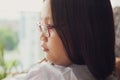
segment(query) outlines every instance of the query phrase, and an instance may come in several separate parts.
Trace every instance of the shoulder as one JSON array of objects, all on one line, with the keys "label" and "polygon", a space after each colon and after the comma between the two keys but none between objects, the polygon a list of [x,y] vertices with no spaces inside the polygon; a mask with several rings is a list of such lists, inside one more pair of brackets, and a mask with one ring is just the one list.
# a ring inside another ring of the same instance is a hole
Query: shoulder
[{"label": "shoulder", "polygon": [[96,80],[89,70],[86,65],[77,65],[73,64],[75,65],[70,66],[72,70],[78,79],[79,80],[79,79],[86,80]]},{"label": "shoulder", "polygon": [[[72,65],[71,67],[73,71],[78,79],[79,80],[79,79],[86,80],[96,80],[92,74],[89,70],[86,65]],[[114,70],[113,73],[104,80],[119,80],[119,76],[118,75]]]},{"label": "shoulder", "polygon": [[[62,75],[61,75],[60,71],[56,70],[52,65],[45,63],[41,63],[41,64],[34,68],[29,71],[25,79],[26,80],[56,80],[57,79],[64,80]],[[53,75],[54,75],[54,76],[53,77]]]}]

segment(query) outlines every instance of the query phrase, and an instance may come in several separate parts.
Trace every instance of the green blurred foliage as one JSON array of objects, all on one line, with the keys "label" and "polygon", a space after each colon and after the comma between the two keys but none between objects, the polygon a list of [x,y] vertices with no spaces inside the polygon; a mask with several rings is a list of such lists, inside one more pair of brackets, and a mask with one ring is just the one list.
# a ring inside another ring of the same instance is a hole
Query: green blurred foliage
[{"label": "green blurred foliage", "polygon": [[10,74],[12,69],[17,67],[18,64],[19,66],[19,62],[16,60],[12,60],[12,59],[8,61],[6,60],[5,59],[5,55],[3,50],[3,46],[4,45],[0,44],[0,80],[1,80],[6,77],[7,77],[8,74],[9,76],[9,72]]},{"label": "green blurred foliage", "polygon": [[10,28],[0,28],[0,43],[2,43],[4,47],[4,49],[10,51],[16,48],[18,43],[18,40],[17,33]]}]

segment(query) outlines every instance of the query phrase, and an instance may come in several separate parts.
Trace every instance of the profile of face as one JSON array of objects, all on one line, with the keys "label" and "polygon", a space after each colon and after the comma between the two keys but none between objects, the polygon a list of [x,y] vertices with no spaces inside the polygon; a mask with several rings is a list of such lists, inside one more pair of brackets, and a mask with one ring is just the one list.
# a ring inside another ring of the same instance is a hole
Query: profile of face
[{"label": "profile of face", "polygon": [[46,55],[46,59],[54,64],[65,66],[69,65],[70,63],[71,65],[71,62],[68,57],[65,49],[62,42],[55,29],[53,25],[54,25],[52,18],[51,11],[51,9],[50,0],[47,0],[44,2],[43,3],[41,14],[40,30],[40,37],[42,50],[44,51]]}]

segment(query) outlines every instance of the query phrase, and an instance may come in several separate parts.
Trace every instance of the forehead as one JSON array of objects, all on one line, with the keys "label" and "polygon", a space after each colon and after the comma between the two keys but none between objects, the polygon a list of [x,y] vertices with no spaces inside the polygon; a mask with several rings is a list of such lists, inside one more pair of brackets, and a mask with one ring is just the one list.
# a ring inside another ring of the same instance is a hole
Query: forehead
[{"label": "forehead", "polygon": [[42,3],[41,7],[42,6],[41,10],[40,14],[41,12],[40,19],[43,20],[51,20],[52,19],[51,14],[51,13],[50,0],[46,0]]},{"label": "forehead", "polygon": [[51,16],[51,9],[50,4],[50,0],[44,0],[46,1],[42,3],[42,7],[40,11],[41,11],[41,18],[45,18],[43,17],[47,18],[46,17],[50,18]]}]

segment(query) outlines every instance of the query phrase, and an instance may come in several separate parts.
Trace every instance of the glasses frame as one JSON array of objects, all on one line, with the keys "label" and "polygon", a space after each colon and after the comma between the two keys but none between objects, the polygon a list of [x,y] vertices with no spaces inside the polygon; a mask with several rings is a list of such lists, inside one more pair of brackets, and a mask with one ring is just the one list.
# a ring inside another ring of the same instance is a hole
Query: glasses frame
[{"label": "glasses frame", "polygon": [[55,28],[54,27],[54,25],[49,24],[45,24],[43,25],[39,23],[38,22],[38,26],[40,30],[40,34],[41,32],[44,36],[49,37],[50,37],[50,33],[51,29]]}]

